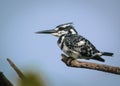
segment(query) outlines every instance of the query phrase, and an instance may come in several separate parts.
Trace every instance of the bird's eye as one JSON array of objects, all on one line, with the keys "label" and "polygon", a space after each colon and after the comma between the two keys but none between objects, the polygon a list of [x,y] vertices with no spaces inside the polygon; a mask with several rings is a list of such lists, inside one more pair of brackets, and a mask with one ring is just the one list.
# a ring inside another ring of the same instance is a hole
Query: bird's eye
[{"label": "bird's eye", "polygon": [[59,34],[62,34],[62,31],[59,31]]}]

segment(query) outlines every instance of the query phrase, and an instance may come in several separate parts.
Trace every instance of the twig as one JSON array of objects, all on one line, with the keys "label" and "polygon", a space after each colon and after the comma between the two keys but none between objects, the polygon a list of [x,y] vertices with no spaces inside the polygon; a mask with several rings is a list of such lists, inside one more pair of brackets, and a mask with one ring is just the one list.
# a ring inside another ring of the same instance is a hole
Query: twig
[{"label": "twig", "polygon": [[62,60],[66,65],[70,67],[83,68],[91,69],[105,72],[116,74],[120,75],[120,67],[116,67],[107,65],[94,63],[88,62],[79,61],[74,59],[70,57],[68,57],[63,54],[60,56],[62,56]]},{"label": "twig", "polygon": [[14,86],[12,84],[5,76],[1,71],[0,73],[0,86]]},{"label": "twig", "polygon": [[21,79],[24,79],[26,77],[24,75],[16,65],[8,58],[7,59],[7,60],[11,66],[16,72]]}]

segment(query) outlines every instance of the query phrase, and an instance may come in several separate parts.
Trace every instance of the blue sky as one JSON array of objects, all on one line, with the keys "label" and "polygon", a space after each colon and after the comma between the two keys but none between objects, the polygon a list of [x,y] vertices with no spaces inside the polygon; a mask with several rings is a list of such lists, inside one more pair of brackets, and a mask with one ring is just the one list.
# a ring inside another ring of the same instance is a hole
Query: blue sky
[{"label": "blue sky", "polygon": [[[102,51],[109,51],[114,53],[114,57],[102,57],[106,60],[105,64],[116,66],[120,66],[120,57],[119,59],[120,53],[120,1],[118,0],[62,0],[0,0],[0,70],[14,83],[16,82],[16,78],[18,78],[16,74],[13,70],[7,63],[6,58],[9,58],[14,61],[19,68],[24,71],[28,70],[32,70],[38,73],[43,75],[44,80],[51,86],[109,86],[120,85],[120,79],[119,75],[117,75],[96,71],[95,70],[81,69],[67,67],[61,60],[61,54],[62,52],[57,45],[57,38],[50,35],[38,35],[33,32],[42,30],[51,29],[55,28],[57,25],[69,22],[73,22],[76,29],[79,33],[91,41],[96,47],[98,49]],[[101,62],[90,60],[92,62],[101,63]]]}]

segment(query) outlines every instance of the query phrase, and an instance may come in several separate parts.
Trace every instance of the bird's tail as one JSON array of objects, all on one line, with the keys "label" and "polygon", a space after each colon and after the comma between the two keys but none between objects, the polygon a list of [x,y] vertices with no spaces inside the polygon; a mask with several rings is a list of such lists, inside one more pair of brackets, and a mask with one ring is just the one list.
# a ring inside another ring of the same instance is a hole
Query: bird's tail
[{"label": "bird's tail", "polygon": [[102,55],[107,56],[113,56],[113,53],[109,52],[102,52]]}]

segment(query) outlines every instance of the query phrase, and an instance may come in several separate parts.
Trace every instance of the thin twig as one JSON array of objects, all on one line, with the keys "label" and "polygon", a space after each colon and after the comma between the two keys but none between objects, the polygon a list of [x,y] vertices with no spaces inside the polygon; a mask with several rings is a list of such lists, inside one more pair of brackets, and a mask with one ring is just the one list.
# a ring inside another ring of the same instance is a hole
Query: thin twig
[{"label": "thin twig", "polygon": [[100,64],[88,62],[80,61],[74,59],[70,57],[68,57],[63,54],[60,56],[62,56],[62,60],[66,65],[70,67],[83,68],[91,69],[105,72],[116,74],[120,75],[120,67],[116,67],[108,65]]},{"label": "thin twig", "polygon": [[8,58],[7,59],[7,60],[11,66],[16,72],[21,79],[25,78],[24,74],[23,74],[17,66]]}]

